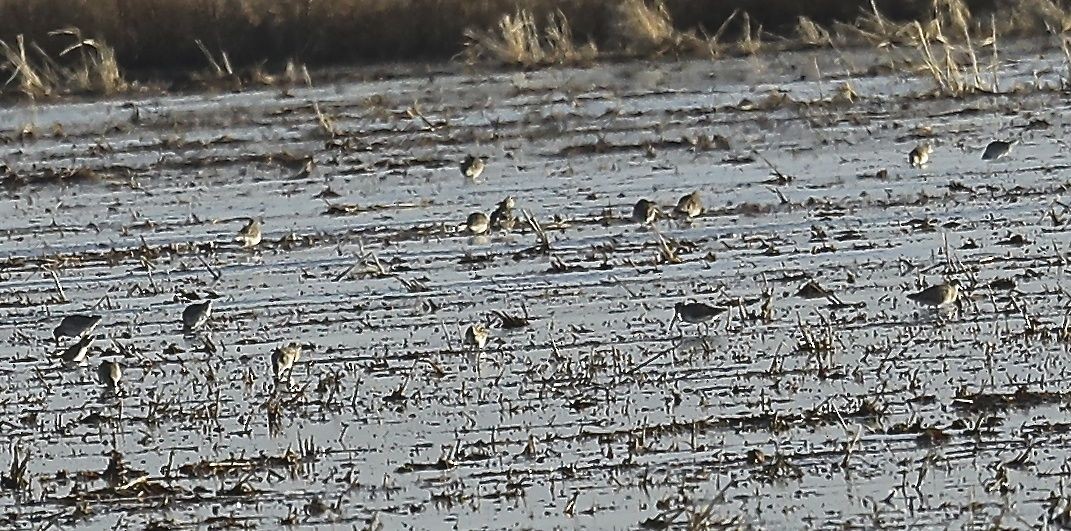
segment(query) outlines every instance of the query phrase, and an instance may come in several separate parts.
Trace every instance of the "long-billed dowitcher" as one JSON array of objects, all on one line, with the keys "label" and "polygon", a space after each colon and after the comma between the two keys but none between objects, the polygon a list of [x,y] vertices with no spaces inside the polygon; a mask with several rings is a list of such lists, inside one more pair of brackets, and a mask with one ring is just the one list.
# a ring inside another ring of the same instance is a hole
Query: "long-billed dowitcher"
[{"label": "long-billed dowitcher", "polygon": [[80,364],[86,357],[89,349],[92,343],[95,339],[95,335],[86,335],[78,340],[77,342],[65,349],[61,355],[63,362],[70,364]]},{"label": "long-billed dowitcher", "polygon": [[989,143],[986,147],[982,155],[982,160],[996,160],[1007,156],[1010,152],[1013,146],[1017,144],[1020,140],[1016,139],[1017,140],[1008,141],[996,140]]},{"label": "long-billed dowitcher", "polygon": [[952,279],[946,282],[928,287],[919,292],[907,294],[907,298],[914,301],[919,304],[936,308],[955,303],[959,296],[960,292],[960,283],[958,279]]},{"label": "long-billed dowitcher", "polygon": [[476,157],[472,155],[467,155],[460,165],[460,169],[465,177],[475,180],[482,174],[485,168],[485,160],[481,157]]},{"label": "long-billed dowitcher", "polygon": [[699,191],[695,191],[680,198],[673,212],[680,218],[687,219],[695,218],[702,213],[703,209]]},{"label": "long-billed dowitcher", "polygon": [[298,343],[291,343],[275,349],[271,355],[271,360],[274,376],[276,380],[280,380],[284,374],[289,374],[293,369],[294,364],[299,360],[302,350],[302,346]]},{"label": "long-billed dowitcher", "polygon": [[727,308],[713,306],[699,302],[677,302],[674,307],[674,316],[670,323],[670,327],[678,320],[692,324],[705,325],[714,318],[727,310]]},{"label": "long-billed dowitcher", "polygon": [[928,143],[924,143],[917,146],[910,152],[908,158],[910,166],[916,168],[920,168],[928,164],[930,157],[934,149],[932,145]]},{"label": "long-billed dowitcher", "polygon": [[640,199],[634,206],[632,213],[632,220],[642,225],[650,225],[656,220],[659,213],[659,208],[655,203],[646,199]]},{"label": "long-billed dowitcher", "polygon": [[475,212],[470,214],[463,225],[465,229],[474,235],[480,235],[486,233],[490,226],[490,221],[487,215],[482,212]]},{"label": "long-billed dowitcher", "polygon": [[262,241],[262,219],[258,218],[250,218],[247,224],[240,229],[237,235],[237,240],[241,243],[243,248],[251,248],[256,246]]},{"label": "long-billed dowitcher", "polygon": [[185,308],[182,314],[182,320],[184,328],[187,332],[192,332],[205,325],[211,316],[213,301],[210,299],[203,302],[195,303],[191,304]]},{"label": "long-billed dowitcher", "polygon": [[64,317],[58,326],[54,328],[53,335],[57,342],[60,338],[67,337],[78,337],[89,333],[102,321],[102,316],[98,315],[91,315],[75,314]]}]

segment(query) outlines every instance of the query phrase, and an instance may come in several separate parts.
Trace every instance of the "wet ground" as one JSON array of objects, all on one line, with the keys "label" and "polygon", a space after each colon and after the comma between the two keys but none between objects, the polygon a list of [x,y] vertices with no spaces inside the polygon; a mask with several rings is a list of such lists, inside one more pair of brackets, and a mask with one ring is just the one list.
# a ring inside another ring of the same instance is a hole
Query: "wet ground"
[{"label": "wet ground", "polygon": [[[1,110],[0,304],[4,322],[0,393],[2,520],[4,527],[187,528],[608,528],[1058,526],[1071,524],[1071,495],[1065,489],[1071,429],[1066,276],[1071,209],[1063,55],[1025,48],[1001,52],[998,95],[933,97],[932,83],[882,53],[805,52],[715,62],[639,63],[524,73],[414,74],[383,81],[335,82],[308,88],[13,106]],[[101,314],[98,338],[82,367],[60,364],[51,328],[72,312]],[[511,232],[473,238],[457,228],[472,211],[489,211],[508,194],[534,219]],[[680,196],[699,189],[707,210],[689,224],[662,218],[650,229],[627,219],[642,196],[670,210]],[[905,297],[946,277],[962,280],[960,304],[934,312]],[[728,308],[709,328],[670,326],[674,303],[690,299]],[[269,353],[292,340],[305,346],[290,381],[273,382]],[[216,306],[206,330],[184,335],[179,316],[188,304],[208,297]],[[124,374],[118,397],[96,383],[96,368],[103,359],[120,360]],[[264,216],[264,242],[243,250],[234,239],[247,217]],[[491,341],[480,353],[462,345],[463,330],[473,322],[490,325]],[[488,156],[487,170],[475,183],[462,177],[457,164],[467,154]],[[993,138],[1022,140],[1004,160],[982,161],[981,150]],[[937,145],[929,166],[909,168],[906,153],[923,141]]]}]

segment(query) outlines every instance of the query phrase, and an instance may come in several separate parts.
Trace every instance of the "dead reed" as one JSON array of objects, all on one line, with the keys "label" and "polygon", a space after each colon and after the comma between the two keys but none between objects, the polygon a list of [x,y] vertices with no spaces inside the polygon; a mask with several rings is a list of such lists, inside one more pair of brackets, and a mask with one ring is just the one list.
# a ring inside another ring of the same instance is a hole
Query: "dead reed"
[{"label": "dead reed", "polygon": [[467,29],[464,33],[467,40],[465,52],[467,62],[474,63],[488,59],[507,65],[528,67],[555,64],[577,64],[589,62],[596,58],[598,51],[593,43],[577,45],[567,19],[560,10],[548,15],[545,26],[541,29],[536,22],[535,16],[529,11],[522,9],[513,14],[506,14],[500,19],[496,30],[482,31]]},{"label": "dead reed", "polygon": [[[114,49],[102,41],[83,37],[78,28],[67,28],[51,32],[52,36],[69,37],[72,42],[53,57],[35,44],[28,44],[21,35],[17,36],[12,46],[0,39],[0,54],[5,62],[0,62],[0,72],[8,72],[9,76],[0,91],[4,91],[3,87],[10,87],[30,98],[36,100],[63,93],[88,93],[109,95],[121,92],[128,88],[118,63]],[[70,55],[74,58],[64,62]]]},{"label": "dead reed", "polygon": [[797,47],[873,46],[885,50],[902,47],[911,52],[919,72],[932,78],[940,93],[956,95],[1000,89],[995,72],[997,35],[1062,34],[1071,29],[1071,14],[1056,0],[1026,0],[1009,4],[999,18],[990,16],[994,8],[991,0],[868,0],[796,2],[785,0],[624,0],[610,3],[597,0],[444,0],[430,4],[382,0],[158,0],[150,3],[115,0],[73,3],[62,0],[0,0],[0,74],[5,80],[0,93],[19,93],[35,99],[70,93],[112,94],[129,88],[126,72],[149,78],[169,77],[167,72],[209,72],[205,77],[238,85],[301,81],[297,75],[266,75],[269,68],[296,73],[295,65],[364,64],[388,61],[435,61],[461,57],[468,62],[529,68],[557,64],[580,64],[623,57],[709,57],[730,54],[752,54]]},{"label": "dead reed", "polygon": [[[783,0],[626,0],[620,3],[597,0],[444,0],[436,2],[401,2],[385,0],[184,0],[70,2],[66,0],[0,0],[0,40],[10,43],[23,34],[27,43],[37,42],[53,57],[64,45],[50,42],[49,33],[60,28],[77,27],[86,35],[113,46],[121,64],[129,69],[204,68],[199,41],[213,51],[226,50],[235,67],[265,61],[282,63],[291,59],[311,64],[448,59],[465,50],[466,30],[483,31],[497,27],[504,16],[527,12],[536,24],[554,17],[567,24],[579,43],[593,42],[600,48],[615,49],[614,41],[658,48],[683,35],[710,35],[735,13],[750,13],[753,28],[764,27],[776,32],[789,32],[801,15],[822,24],[850,20],[870,5],[868,0],[817,0],[805,3]],[[897,20],[912,20],[926,17],[927,3],[881,0],[879,8]],[[1033,10],[1050,21],[1058,15],[1047,15],[1047,0],[1032,0],[1041,6]],[[730,33],[736,34],[744,19],[738,16]]]}]

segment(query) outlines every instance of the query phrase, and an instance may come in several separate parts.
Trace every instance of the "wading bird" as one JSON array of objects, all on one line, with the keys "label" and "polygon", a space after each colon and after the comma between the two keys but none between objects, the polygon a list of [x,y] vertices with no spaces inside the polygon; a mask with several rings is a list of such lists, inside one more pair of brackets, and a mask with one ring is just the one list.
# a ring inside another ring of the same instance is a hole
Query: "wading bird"
[{"label": "wading bird", "polygon": [[930,157],[934,150],[932,144],[920,144],[911,151],[908,158],[910,166],[916,168],[920,168],[928,164]]},{"label": "wading bird", "polygon": [[712,306],[704,303],[696,302],[677,302],[674,307],[674,316],[670,323],[670,327],[679,320],[691,324],[702,325],[709,329],[709,322],[717,316],[727,311],[727,308]]},{"label": "wading bird", "polygon": [[192,332],[205,325],[211,316],[213,301],[210,299],[204,302],[195,303],[186,307],[182,314],[182,320],[184,328],[186,332]]},{"label": "wading bird", "polygon": [[1007,141],[996,140],[989,143],[986,147],[982,155],[982,160],[996,160],[1007,156],[1010,152],[1013,146],[1019,142],[1019,140]]},{"label": "wading bird", "polygon": [[487,215],[481,212],[477,212],[470,214],[463,225],[464,228],[474,235],[480,235],[486,233],[489,229],[490,225],[490,221]]},{"label": "wading bird", "polygon": [[953,279],[944,283],[930,286],[917,293],[908,294],[907,298],[919,304],[936,308],[948,305],[954,303],[958,299],[960,283],[958,279]]},{"label": "wading bird", "polygon": [[76,314],[64,317],[58,326],[54,328],[53,335],[55,340],[65,337],[76,337],[91,333],[94,328],[101,322],[103,316],[97,315],[88,315]]},{"label": "wading bird", "polygon": [[302,347],[299,343],[292,343],[280,347],[274,350],[271,355],[271,360],[274,376],[276,380],[281,380],[284,374],[288,375],[292,372],[294,364],[298,361],[301,355]]},{"label": "wading bird", "polygon": [[680,218],[689,219],[699,216],[702,212],[703,208],[699,192],[695,191],[687,195],[681,197],[674,209],[674,213]]},{"label": "wading bird", "polygon": [[642,225],[651,225],[656,219],[659,214],[659,210],[656,204],[646,199],[640,199],[634,206],[632,213],[632,220]]},{"label": "wading bird", "polygon": [[465,177],[475,180],[482,174],[485,168],[485,160],[481,157],[476,157],[469,155],[460,163],[460,169]]},{"label": "wading bird", "polygon": [[243,248],[251,248],[256,246],[262,241],[262,220],[258,218],[250,218],[247,224],[240,229],[236,239],[241,243]]}]

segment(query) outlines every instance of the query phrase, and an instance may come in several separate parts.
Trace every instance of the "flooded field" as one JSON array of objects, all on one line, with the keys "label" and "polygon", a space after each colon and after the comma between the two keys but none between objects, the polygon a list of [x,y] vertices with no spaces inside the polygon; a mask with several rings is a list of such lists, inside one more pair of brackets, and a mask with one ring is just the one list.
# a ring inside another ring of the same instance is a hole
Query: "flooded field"
[{"label": "flooded field", "polygon": [[[1040,52],[1025,45],[1002,53],[998,96],[933,97],[931,81],[889,63],[890,54],[806,52],[712,62],[614,64],[595,68],[495,73],[403,72],[384,80],[340,80],[311,88],[11,106],[0,110],[0,305],[4,321],[0,525],[11,528],[143,528],[546,529],[1004,527],[1071,526],[1071,451],[1067,253],[1071,250],[1068,103],[1059,85],[1067,70],[1059,51]],[[58,355],[75,341],[51,336],[63,315],[101,314],[86,361],[65,365]],[[699,190],[706,210],[689,223],[663,217],[647,228],[629,219],[637,199],[650,198],[668,214],[681,196]],[[471,236],[460,226],[471,213],[491,211],[509,195],[521,220],[511,233]],[[937,310],[915,304],[906,295],[953,278],[963,283],[958,303]],[[675,303],[700,301],[726,310],[706,327],[672,322]],[[289,380],[274,381],[270,353],[291,341],[304,346]],[[202,330],[183,332],[182,310],[210,298],[214,312]],[[101,360],[119,360],[123,375],[117,394],[96,382]],[[263,242],[243,249],[235,237],[249,218],[263,217]],[[1021,140],[1004,159],[982,161],[982,150],[992,140]],[[482,350],[464,344],[464,330],[476,322],[488,326],[491,338]],[[907,152],[925,141],[936,146],[928,166],[911,168]],[[488,158],[477,180],[464,178],[458,164],[469,154]]]}]

